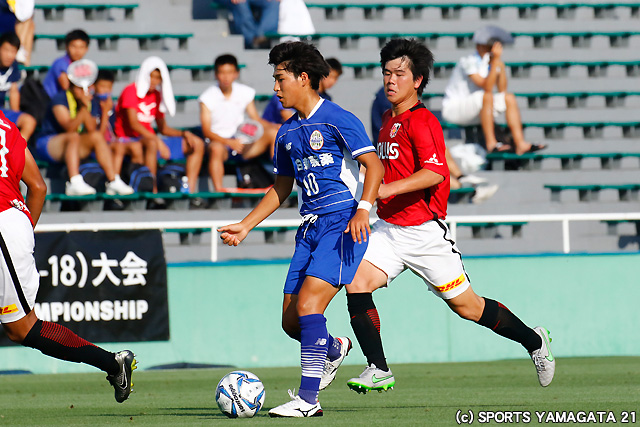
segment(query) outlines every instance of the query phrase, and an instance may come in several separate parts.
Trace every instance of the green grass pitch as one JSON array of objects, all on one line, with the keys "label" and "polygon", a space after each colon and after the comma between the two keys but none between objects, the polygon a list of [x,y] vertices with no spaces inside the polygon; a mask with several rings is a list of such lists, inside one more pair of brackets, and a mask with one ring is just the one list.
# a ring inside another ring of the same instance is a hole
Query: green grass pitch
[{"label": "green grass pitch", "polygon": [[[357,394],[346,387],[346,379],[360,374],[362,366],[342,366],[335,382],[319,395],[325,416],[311,420],[297,421],[319,425],[456,425],[456,411],[473,412],[476,418],[473,424],[477,425],[482,411],[509,411],[530,412],[531,424],[537,424],[536,411],[610,411],[620,425],[624,420],[624,413],[628,411],[627,421],[640,422],[640,357],[558,359],[555,381],[546,389],[539,387],[532,362],[525,360],[513,360],[493,362],[393,365],[396,382],[395,390],[384,393]],[[9,426],[74,425],[100,426],[105,425],[235,425],[243,423],[277,425],[296,423],[290,419],[269,419],[267,410],[288,400],[287,389],[298,387],[300,369],[295,367],[250,369],[264,382],[266,390],[265,407],[252,419],[229,420],[218,411],[214,399],[215,387],[220,378],[232,369],[156,371],[136,370],[134,374],[135,391],[127,402],[118,405],[113,398],[113,392],[102,374],[12,375],[0,376],[0,424]]]}]

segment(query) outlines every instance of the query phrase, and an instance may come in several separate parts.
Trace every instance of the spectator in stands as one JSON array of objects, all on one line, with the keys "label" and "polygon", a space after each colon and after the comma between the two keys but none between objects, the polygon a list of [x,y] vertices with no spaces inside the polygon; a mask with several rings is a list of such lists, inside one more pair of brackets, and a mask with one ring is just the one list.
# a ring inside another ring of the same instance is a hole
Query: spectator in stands
[{"label": "spectator in stands", "polygon": [[[244,38],[244,44],[246,49],[270,48],[269,41],[264,34],[278,32],[279,4],[279,0],[214,0],[219,4],[225,7],[231,11],[233,19],[233,28],[242,34]],[[260,17],[258,21],[254,18],[254,10],[258,13]]]},{"label": "spectator in stands", "polygon": [[59,92],[66,91],[69,87],[69,80],[66,73],[67,69],[70,64],[83,58],[88,51],[90,38],[87,33],[80,29],[76,29],[66,34],[65,39],[66,54],[54,61],[43,82],[44,89],[51,99]]},{"label": "spectator in stands", "polygon": [[[181,160],[186,158],[186,174],[190,191],[196,191],[198,178],[204,154],[204,141],[188,130],[181,130],[170,127],[165,120],[165,112],[171,116],[175,115],[175,100],[167,66],[161,58],[153,56],[143,60],[135,81],[124,88],[118,100],[116,107],[115,133],[120,142],[140,141],[144,149],[144,163],[155,177],[158,165],[157,161],[158,153],[164,160]],[[157,135],[152,126],[154,121],[161,136]],[[156,185],[154,191],[158,190]]]},{"label": "spectator in stands", "polygon": [[275,124],[282,125],[288,118],[292,116],[295,111],[292,109],[284,108],[281,103],[279,98],[274,94],[270,99],[262,114],[262,118],[267,121]]},{"label": "spectator in stands", "polygon": [[332,101],[332,97],[327,93],[327,90],[334,86],[337,82],[343,71],[342,65],[338,59],[334,58],[327,58],[326,61],[330,67],[330,74],[321,81],[318,93],[322,98]]},{"label": "spectator in stands", "polygon": [[[547,147],[541,144],[532,144],[526,141],[524,137],[519,109],[514,95],[507,91],[507,74],[505,65],[502,60],[503,44],[495,39],[484,39],[485,32],[479,30],[474,33],[473,40],[476,44],[476,52],[460,59],[453,71],[452,75],[446,88],[443,103],[443,118],[448,122],[463,126],[481,124],[485,139],[487,152],[500,151],[513,151],[517,154],[537,151]],[[498,115],[506,112],[507,123],[513,138],[514,147],[496,139],[494,121]],[[493,93],[496,88],[498,93]]]},{"label": "spectator in stands", "polygon": [[[2,111],[6,117],[17,125],[23,138],[28,142],[34,132],[37,124],[35,118],[29,114],[20,111],[20,94],[18,85],[21,79],[21,74],[16,57],[20,47],[20,41],[17,35],[12,32],[0,35],[0,98],[2,101]],[[9,92],[9,108],[4,108],[6,93]]]},{"label": "spectator in stands", "polygon": [[[224,163],[234,151],[245,160],[253,159],[268,151],[271,157],[275,138],[279,126],[262,119],[258,114],[254,100],[255,90],[250,87],[236,81],[239,76],[239,68],[237,60],[233,55],[225,54],[216,58],[214,64],[215,77],[218,83],[210,87],[199,97],[200,107],[200,116],[203,134],[210,142],[209,149],[210,156],[209,171],[216,191],[225,191],[223,185]],[[262,136],[250,144],[245,144],[239,139],[235,137],[239,127],[245,120],[245,115],[250,119],[261,124],[263,128]]]},{"label": "spectator in stands", "polygon": [[115,113],[115,108],[113,102],[112,94],[115,77],[112,71],[104,69],[99,69],[94,88],[94,95],[99,102],[100,111],[99,116],[99,131],[105,138],[112,150],[114,158],[115,173],[120,175],[125,155],[129,156],[132,162],[141,165],[144,161],[142,142],[138,141],[121,142],[117,138],[114,131]]},{"label": "spectator in stands", "polygon": [[20,46],[16,56],[16,60],[26,66],[29,66],[31,62],[31,53],[33,45],[35,26],[33,18],[35,5],[33,0],[0,0],[0,34],[11,33],[15,32],[20,40]]},{"label": "spectator in stands", "polygon": [[[445,156],[449,170],[450,176],[450,189],[455,190],[467,186],[474,187],[475,191],[471,201],[476,204],[483,202],[493,196],[497,191],[500,186],[493,184],[489,184],[486,179],[473,175],[464,175],[447,148],[445,146]],[[391,102],[386,98],[384,85],[376,94],[371,109],[371,127],[374,145],[377,145],[379,134],[382,124],[382,116],[387,109],[391,108]]]},{"label": "spectator in stands", "polygon": [[36,149],[40,159],[53,163],[62,161],[66,163],[70,179],[64,192],[68,195],[84,195],[95,194],[96,190],[85,182],[79,171],[80,161],[94,153],[107,178],[106,193],[124,195],[133,193],[133,189],[122,181],[115,171],[112,154],[102,134],[98,131],[97,120],[100,109],[98,101],[91,96],[87,88],[93,84],[97,73],[97,66],[91,61],[87,59],[71,63],[65,74],[69,82],[69,89],[54,95],[42,125],[42,131],[36,143]]}]

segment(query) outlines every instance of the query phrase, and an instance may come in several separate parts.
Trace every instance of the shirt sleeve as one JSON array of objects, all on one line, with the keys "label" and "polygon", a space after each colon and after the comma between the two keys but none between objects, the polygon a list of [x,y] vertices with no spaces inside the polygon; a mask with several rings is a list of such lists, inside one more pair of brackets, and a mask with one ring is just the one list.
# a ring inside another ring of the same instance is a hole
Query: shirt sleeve
[{"label": "shirt sleeve", "polygon": [[445,156],[445,145],[442,128],[440,124],[434,116],[430,115],[425,116],[421,114],[412,119],[409,126],[410,138],[413,143],[419,161],[422,168],[430,170],[445,177],[449,174]]},{"label": "shirt sleeve", "polygon": [[121,106],[123,109],[128,108],[137,109],[139,100],[135,92],[135,85],[130,85],[125,88],[120,96],[121,102]]},{"label": "shirt sleeve", "polygon": [[460,59],[461,66],[466,75],[480,74],[481,68],[481,62],[476,55],[470,55]]},{"label": "shirt sleeve", "polygon": [[58,93],[51,99],[51,106],[52,108],[57,105],[61,105],[67,108],[68,110],[69,106],[67,99],[66,93],[67,92],[63,91]]},{"label": "shirt sleeve", "polygon": [[21,80],[21,73],[18,67],[17,62],[13,61],[15,62],[11,65],[11,73],[9,76],[7,81],[11,83],[18,82]]},{"label": "shirt sleeve", "polygon": [[281,126],[276,137],[276,142],[273,161],[274,167],[274,174],[286,176],[295,177],[295,173],[291,159],[291,157],[287,151],[285,146],[286,142],[284,136],[284,129],[289,127],[285,125]]},{"label": "shirt sleeve", "polygon": [[337,140],[342,142],[352,154],[352,158],[355,159],[359,156],[368,152],[375,151],[375,149],[371,142],[361,121],[353,114],[347,111],[343,111],[340,118],[341,118],[340,123],[337,127],[338,136]]}]

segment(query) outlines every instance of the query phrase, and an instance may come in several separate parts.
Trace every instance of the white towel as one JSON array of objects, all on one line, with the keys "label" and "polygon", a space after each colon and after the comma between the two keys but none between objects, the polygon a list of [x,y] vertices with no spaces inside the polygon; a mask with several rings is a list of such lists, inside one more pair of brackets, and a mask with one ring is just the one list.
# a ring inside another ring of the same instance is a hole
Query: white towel
[{"label": "white towel", "polygon": [[162,79],[162,84],[160,89],[161,97],[160,112],[174,116],[176,111],[176,105],[169,72],[165,62],[160,58],[155,55],[144,60],[141,65],[135,81],[136,87],[136,93],[139,98],[144,98],[149,90],[150,84],[150,74],[156,69],[160,70]]}]

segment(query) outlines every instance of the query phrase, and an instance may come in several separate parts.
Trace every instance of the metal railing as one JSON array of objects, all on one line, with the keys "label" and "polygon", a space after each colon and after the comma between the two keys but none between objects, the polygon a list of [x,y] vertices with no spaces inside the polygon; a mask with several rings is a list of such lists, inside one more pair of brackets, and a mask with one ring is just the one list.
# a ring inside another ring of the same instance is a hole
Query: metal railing
[{"label": "metal railing", "polygon": [[[571,252],[569,222],[586,221],[640,221],[640,212],[633,213],[606,213],[560,214],[505,215],[450,216],[445,220],[449,225],[452,237],[455,241],[457,236],[457,227],[459,223],[471,224],[476,223],[543,222],[560,222],[562,226],[562,241],[563,253]],[[197,221],[171,221],[137,222],[78,223],[68,224],[40,224],[36,227],[35,232],[52,232],[137,230],[157,229],[161,230],[172,229],[201,229],[216,230],[220,227],[238,221],[234,220],[223,221],[219,220],[213,221],[195,220]],[[302,219],[297,219],[268,219],[262,222],[256,229],[269,228],[286,228],[297,227]],[[210,259],[213,263],[218,260],[218,238],[212,238]]]}]

